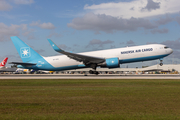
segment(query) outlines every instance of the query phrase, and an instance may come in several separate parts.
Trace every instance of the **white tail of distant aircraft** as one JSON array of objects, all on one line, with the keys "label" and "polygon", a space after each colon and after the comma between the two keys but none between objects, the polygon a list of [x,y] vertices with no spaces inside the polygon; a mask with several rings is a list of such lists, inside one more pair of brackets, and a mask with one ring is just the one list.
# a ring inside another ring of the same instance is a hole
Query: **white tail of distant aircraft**
[{"label": "white tail of distant aircraft", "polygon": [[4,69],[8,59],[8,57],[6,57],[0,64],[0,69]]},{"label": "white tail of distant aircraft", "polygon": [[49,39],[48,40],[51,45],[55,51],[65,55],[54,56],[48,57],[44,57],[40,55],[36,52],[30,47],[18,38],[19,37],[13,36],[15,37],[10,37],[13,42],[23,62],[10,62],[13,64],[18,64],[18,67],[28,69],[40,70],[55,71],[68,70],[72,69],[85,68],[93,68],[94,70],[95,71],[90,71],[90,73],[95,74],[97,74],[96,69],[98,67],[116,68],[120,67],[120,64],[136,62],[153,60],[160,59],[161,62],[160,65],[164,65],[162,63],[162,59],[172,53],[173,51],[172,49],[164,45],[160,44],[154,44],[138,46],[121,48],[112,49],[95,51],[90,52],[78,53],[73,53],[67,52],[61,49],[56,45]]}]

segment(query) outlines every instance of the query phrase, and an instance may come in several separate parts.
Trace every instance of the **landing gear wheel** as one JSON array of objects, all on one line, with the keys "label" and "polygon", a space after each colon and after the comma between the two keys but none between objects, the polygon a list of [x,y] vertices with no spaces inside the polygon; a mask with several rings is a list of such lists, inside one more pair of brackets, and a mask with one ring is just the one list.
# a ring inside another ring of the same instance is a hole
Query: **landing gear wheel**
[{"label": "landing gear wheel", "polygon": [[160,65],[161,67],[163,64],[163,59],[161,57],[160,62],[159,66]]},{"label": "landing gear wheel", "polygon": [[98,71],[94,71],[90,70],[89,72],[90,74],[94,74],[98,75],[100,73]]},{"label": "landing gear wheel", "polygon": [[93,71],[91,70],[88,72],[91,74],[93,74]]},{"label": "landing gear wheel", "polygon": [[95,74],[98,75],[100,73],[96,71],[95,70]]}]

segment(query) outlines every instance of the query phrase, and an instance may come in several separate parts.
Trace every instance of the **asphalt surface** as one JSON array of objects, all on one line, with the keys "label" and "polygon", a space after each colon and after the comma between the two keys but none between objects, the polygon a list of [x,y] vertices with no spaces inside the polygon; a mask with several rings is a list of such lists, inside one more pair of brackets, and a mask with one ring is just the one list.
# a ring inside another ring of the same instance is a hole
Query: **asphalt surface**
[{"label": "asphalt surface", "polygon": [[168,75],[163,74],[151,75],[127,75],[123,74],[125,75],[116,74],[102,75],[103,74],[99,75],[88,75],[86,76],[82,74],[83,75],[79,74],[75,75],[69,74],[62,74],[64,75],[60,74],[1,74],[0,77],[0,79],[180,79],[180,75],[179,74],[177,75],[170,74]]}]

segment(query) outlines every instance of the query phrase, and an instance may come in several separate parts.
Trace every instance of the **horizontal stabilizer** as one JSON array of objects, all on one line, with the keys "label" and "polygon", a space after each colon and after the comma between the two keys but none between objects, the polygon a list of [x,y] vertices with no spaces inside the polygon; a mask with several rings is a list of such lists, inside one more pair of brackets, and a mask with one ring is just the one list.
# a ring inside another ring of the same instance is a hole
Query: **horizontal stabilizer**
[{"label": "horizontal stabilizer", "polygon": [[9,62],[9,64],[15,64],[24,66],[35,65],[37,64],[35,63],[30,63],[18,62]]}]

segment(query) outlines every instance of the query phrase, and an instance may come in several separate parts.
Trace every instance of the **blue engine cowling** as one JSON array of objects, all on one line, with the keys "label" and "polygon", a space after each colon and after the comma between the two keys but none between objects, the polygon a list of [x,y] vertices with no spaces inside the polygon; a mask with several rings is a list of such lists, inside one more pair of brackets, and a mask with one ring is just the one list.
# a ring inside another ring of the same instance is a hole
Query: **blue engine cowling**
[{"label": "blue engine cowling", "polygon": [[112,58],[106,59],[106,67],[111,68],[116,68],[120,66],[119,63],[119,58],[115,57],[117,58]]}]

